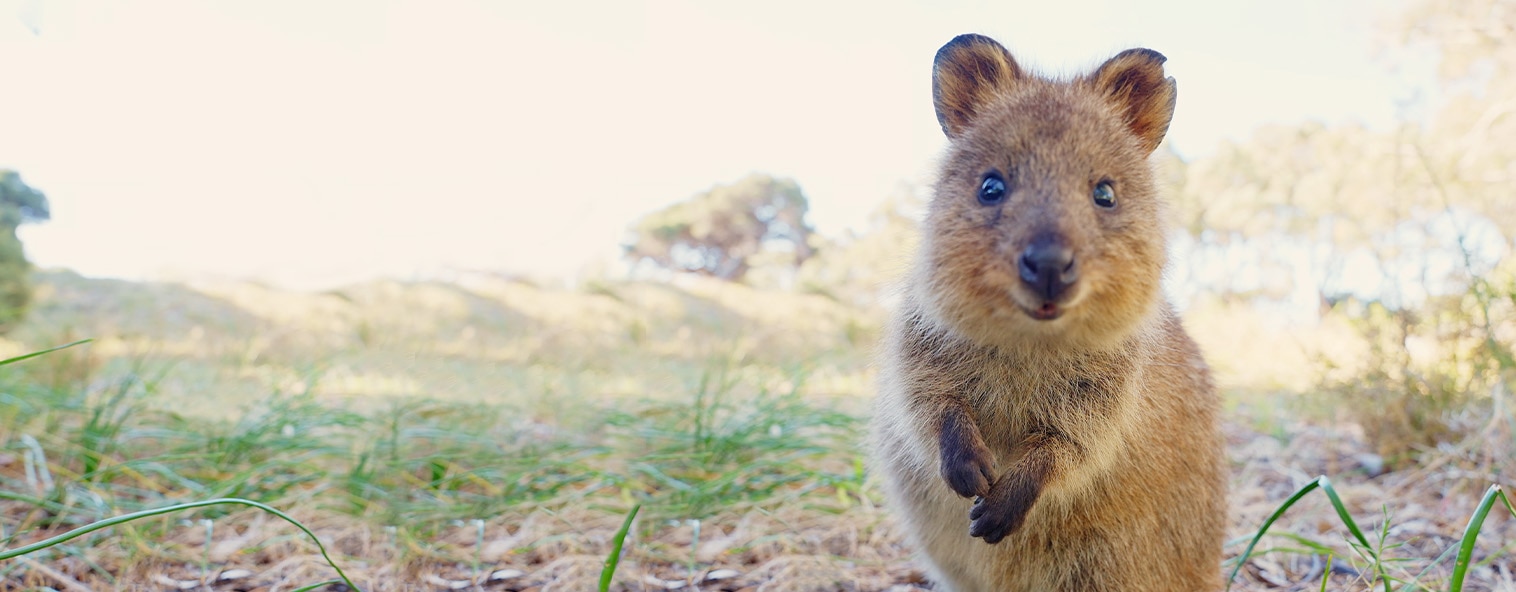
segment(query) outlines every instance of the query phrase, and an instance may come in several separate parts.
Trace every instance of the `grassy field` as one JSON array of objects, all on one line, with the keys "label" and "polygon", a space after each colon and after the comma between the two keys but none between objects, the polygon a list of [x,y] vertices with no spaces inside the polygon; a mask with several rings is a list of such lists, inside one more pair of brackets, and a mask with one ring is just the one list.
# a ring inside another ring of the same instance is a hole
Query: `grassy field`
[{"label": "grassy field", "polygon": [[[883,315],[822,296],[684,279],[665,284],[592,282],[569,288],[473,275],[444,283],[370,283],[322,293],[287,292],[247,283],[142,284],[43,273],[31,318],[0,343],[0,358],[90,337],[91,343],[0,368],[0,537],[10,549],[111,515],[220,496],[250,498],[285,510],[317,533],[346,572],[365,590],[592,590],[621,518],[635,503],[641,505],[613,590],[904,591],[929,588],[911,564],[877,488],[864,469],[861,438],[873,383],[869,362]],[[1226,386],[1228,446],[1234,466],[1230,558],[1283,500],[1320,473],[1328,475],[1377,548],[1356,549],[1325,498],[1308,497],[1286,514],[1242,571],[1233,590],[1317,590],[1378,590],[1377,569],[1400,581],[1394,589],[1446,589],[1454,547],[1485,486],[1511,480],[1491,470],[1482,441],[1511,441],[1510,413],[1491,418],[1480,436],[1389,472],[1328,402],[1306,395],[1318,352],[1289,342],[1332,343],[1331,327],[1306,339],[1217,307],[1196,307],[1189,320]],[[258,510],[225,506],[134,521],[0,564],[0,590],[290,590],[335,575],[296,528]],[[1516,521],[1494,511],[1474,551],[1468,590],[1516,591]]]}]

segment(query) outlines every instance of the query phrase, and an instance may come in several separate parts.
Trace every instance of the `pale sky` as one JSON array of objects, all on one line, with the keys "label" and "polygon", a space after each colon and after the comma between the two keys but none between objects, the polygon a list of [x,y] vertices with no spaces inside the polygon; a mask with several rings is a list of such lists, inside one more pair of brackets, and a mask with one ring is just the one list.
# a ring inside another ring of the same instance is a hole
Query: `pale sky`
[{"label": "pale sky", "polygon": [[1183,155],[1203,155],[1225,139],[1242,139],[1258,125],[1316,120],[1390,127],[1423,73],[1397,73],[1376,52],[1376,33],[1401,0],[1166,1],[1018,2],[531,2],[258,0],[118,2],[71,0],[0,0],[0,48],[6,85],[0,96],[0,167],[13,168],[50,197],[54,220],[22,231],[30,257],[42,267],[67,267],[88,275],[136,278],[212,274],[315,287],[379,276],[414,277],[453,267],[562,277],[617,256],[626,228],[637,216],[755,170],[795,178],[808,194],[817,230],[834,236],[856,225],[903,181],[924,183],[944,143],[930,102],[930,65],[936,49],[959,32],[987,33],[1007,45],[1022,64],[1050,74],[1084,71],[1125,47],[1146,46],[1164,53],[1180,91],[1169,139]]}]

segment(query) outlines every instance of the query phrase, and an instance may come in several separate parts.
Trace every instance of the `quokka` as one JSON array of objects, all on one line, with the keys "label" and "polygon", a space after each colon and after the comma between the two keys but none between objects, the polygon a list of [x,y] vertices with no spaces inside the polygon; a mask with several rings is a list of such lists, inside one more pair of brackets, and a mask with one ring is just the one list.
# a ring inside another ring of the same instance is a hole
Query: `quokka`
[{"label": "quokka", "polygon": [[906,532],[938,586],[955,591],[1197,591],[1218,589],[1227,479],[1215,391],[1204,360],[1160,290],[1167,249],[1163,210],[1148,159],[1165,136],[1175,107],[1176,83],[1163,72],[1164,55],[1144,48],[1121,52],[1088,74],[1060,81],[1029,74],[996,40],[963,34],[938,50],[932,88],[937,116],[949,141],[926,216],[922,246],[882,350],[880,389],[872,425],[874,464]]}]

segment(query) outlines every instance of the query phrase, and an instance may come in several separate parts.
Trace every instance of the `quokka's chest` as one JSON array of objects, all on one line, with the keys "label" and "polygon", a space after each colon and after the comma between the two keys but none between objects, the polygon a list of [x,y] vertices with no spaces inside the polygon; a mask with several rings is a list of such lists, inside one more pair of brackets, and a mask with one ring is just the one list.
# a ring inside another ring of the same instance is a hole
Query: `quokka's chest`
[{"label": "quokka's chest", "polygon": [[1061,434],[1067,432],[1088,432],[1092,424],[1115,421],[1137,395],[1134,391],[1139,379],[1130,365],[1109,360],[1076,360],[1070,363],[1036,365],[1010,362],[988,363],[971,370],[965,378],[964,396],[988,442],[1010,448],[1033,432]]}]

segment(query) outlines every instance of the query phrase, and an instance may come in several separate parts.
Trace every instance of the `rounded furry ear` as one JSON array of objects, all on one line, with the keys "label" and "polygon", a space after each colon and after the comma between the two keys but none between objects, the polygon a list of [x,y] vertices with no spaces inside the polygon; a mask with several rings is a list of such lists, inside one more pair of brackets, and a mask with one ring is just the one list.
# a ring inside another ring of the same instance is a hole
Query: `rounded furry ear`
[{"label": "rounded furry ear", "polygon": [[1086,81],[1098,92],[1102,93],[1117,106],[1125,116],[1127,127],[1138,137],[1147,153],[1155,150],[1164,137],[1171,121],[1176,102],[1177,86],[1173,78],[1164,76],[1163,65],[1167,58],[1154,50],[1139,48],[1121,52],[1103,64]]},{"label": "rounded furry ear", "polygon": [[951,138],[960,135],[987,101],[1022,77],[1022,72],[1008,51],[992,38],[974,34],[958,35],[937,51],[933,72],[933,94],[937,117],[946,135]]}]

